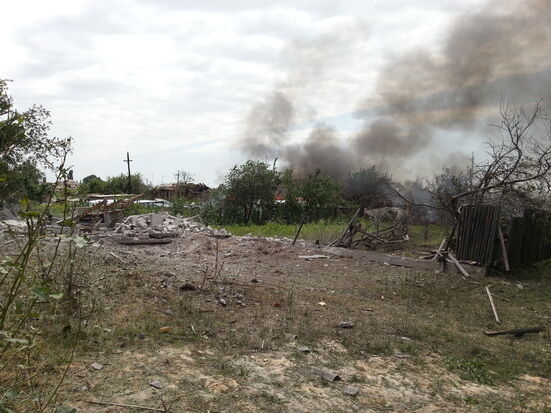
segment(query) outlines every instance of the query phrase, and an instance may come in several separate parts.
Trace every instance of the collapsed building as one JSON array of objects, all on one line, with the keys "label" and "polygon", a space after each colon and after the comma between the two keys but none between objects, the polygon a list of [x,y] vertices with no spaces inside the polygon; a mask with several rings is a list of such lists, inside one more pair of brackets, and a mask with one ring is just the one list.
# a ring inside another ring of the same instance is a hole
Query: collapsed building
[{"label": "collapsed building", "polygon": [[154,188],[153,191],[153,197],[163,199],[170,201],[181,198],[204,201],[206,199],[210,190],[208,186],[203,183],[186,183],[184,184],[172,183],[170,184],[163,184]]}]

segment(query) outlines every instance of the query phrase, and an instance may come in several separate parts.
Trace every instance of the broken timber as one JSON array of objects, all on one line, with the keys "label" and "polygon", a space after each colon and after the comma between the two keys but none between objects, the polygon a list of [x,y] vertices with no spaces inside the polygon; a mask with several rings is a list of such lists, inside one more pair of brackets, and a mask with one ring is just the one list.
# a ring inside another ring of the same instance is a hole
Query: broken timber
[{"label": "broken timber", "polygon": [[496,322],[496,323],[500,324],[500,320],[497,311],[492,295],[490,291],[489,286],[486,286],[486,292],[488,296],[491,306]]},{"label": "broken timber", "polygon": [[346,228],[340,237],[335,240],[330,244],[329,243],[329,247],[332,247],[334,245],[338,245],[345,236],[351,229],[354,223],[354,222],[359,214],[361,212],[362,208],[358,208],[358,209]]},{"label": "broken timber", "polygon": [[173,240],[173,239],[168,238],[154,239],[156,238],[142,239],[137,239],[128,238],[124,239],[120,239],[116,241],[116,242],[120,244],[131,245],[154,244],[168,244],[174,241]]},{"label": "broken timber", "polygon": [[433,261],[421,260],[399,256],[395,256],[373,251],[363,250],[358,250],[334,247],[324,247],[321,251],[331,254],[341,256],[359,258],[364,258],[370,261],[389,264],[390,265],[434,271],[439,269],[439,265]]},{"label": "broken timber", "polygon": [[532,327],[507,330],[485,331],[484,333],[489,336],[508,335],[514,335],[520,337],[525,334],[542,332],[546,330],[544,326]]},{"label": "broken timber", "polygon": [[470,275],[459,262],[449,251],[447,255],[456,266],[461,273],[466,277],[470,277]]},{"label": "broken timber", "polygon": [[[360,258],[364,258],[369,261],[391,265],[429,271],[437,271],[441,270],[440,263],[433,261],[386,254],[374,251],[334,247],[329,246],[321,249],[322,252],[333,255],[345,257]],[[476,266],[463,263],[462,265],[464,269],[467,268],[471,274],[482,275],[483,268]]]}]

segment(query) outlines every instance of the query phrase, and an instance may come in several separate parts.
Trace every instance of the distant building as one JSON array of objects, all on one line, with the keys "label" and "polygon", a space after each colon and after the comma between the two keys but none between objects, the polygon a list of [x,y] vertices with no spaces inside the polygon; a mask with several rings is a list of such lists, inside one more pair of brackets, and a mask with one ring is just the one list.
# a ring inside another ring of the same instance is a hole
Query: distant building
[{"label": "distant building", "polygon": [[208,186],[202,183],[197,184],[193,183],[181,184],[171,183],[173,184],[164,184],[156,187],[153,191],[153,195],[155,198],[159,198],[171,201],[181,198],[200,200],[205,200],[210,190]]}]

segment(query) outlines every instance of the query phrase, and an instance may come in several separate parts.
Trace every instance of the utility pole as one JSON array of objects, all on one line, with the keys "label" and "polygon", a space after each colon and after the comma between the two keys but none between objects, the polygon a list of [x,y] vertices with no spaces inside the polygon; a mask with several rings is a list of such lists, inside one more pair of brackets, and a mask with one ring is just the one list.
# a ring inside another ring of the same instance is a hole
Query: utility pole
[{"label": "utility pole", "polygon": [[132,161],[129,157],[129,152],[127,152],[127,159],[122,161],[127,163],[128,173],[128,193],[130,194],[132,189],[131,188],[131,181],[130,162],[132,162]]}]

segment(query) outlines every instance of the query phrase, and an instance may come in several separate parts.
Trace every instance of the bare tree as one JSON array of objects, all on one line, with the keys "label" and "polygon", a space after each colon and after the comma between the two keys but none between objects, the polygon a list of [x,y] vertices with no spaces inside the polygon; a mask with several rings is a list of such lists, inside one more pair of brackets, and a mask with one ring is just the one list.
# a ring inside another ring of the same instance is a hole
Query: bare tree
[{"label": "bare tree", "polygon": [[177,184],[184,184],[184,185],[192,182],[194,178],[194,177],[190,172],[183,170],[178,170],[174,175]]},{"label": "bare tree", "polygon": [[[525,107],[521,107],[516,110],[511,110],[508,104],[502,102],[500,106],[501,123],[495,126],[500,130],[499,140],[495,142],[488,142],[489,151],[487,159],[474,167],[472,187],[451,197],[450,202],[454,204],[470,196],[472,203],[482,203],[491,192],[510,192],[520,188],[534,190],[547,191],[551,188],[548,175],[551,169],[551,120],[544,110],[540,100],[532,111],[527,112]],[[532,135],[539,132],[539,136]]]},{"label": "bare tree", "polygon": [[551,120],[545,111],[540,100],[530,112],[523,106],[512,110],[507,103],[500,103],[500,123],[495,125],[499,132],[497,139],[486,143],[489,149],[487,158],[477,164],[473,162],[470,169],[464,170],[457,168],[445,168],[428,187],[433,196],[433,203],[417,204],[395,189],[396,194],[411,204],[445,210],[457,216],[459,206],[466,203],[476,204],[501,202],[506,197],[514,196],[525,201],[530,193],[547,193],[551,188],[549,177],[551,169]]}]

